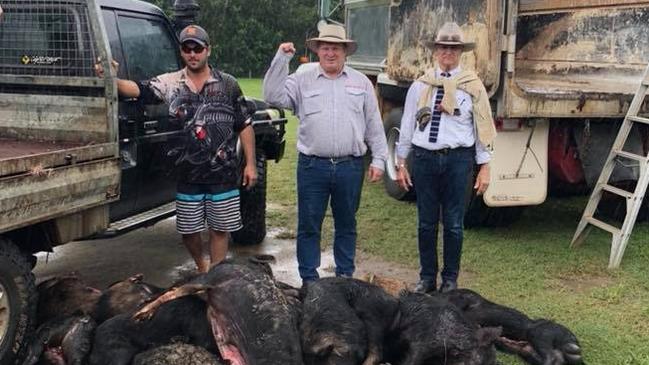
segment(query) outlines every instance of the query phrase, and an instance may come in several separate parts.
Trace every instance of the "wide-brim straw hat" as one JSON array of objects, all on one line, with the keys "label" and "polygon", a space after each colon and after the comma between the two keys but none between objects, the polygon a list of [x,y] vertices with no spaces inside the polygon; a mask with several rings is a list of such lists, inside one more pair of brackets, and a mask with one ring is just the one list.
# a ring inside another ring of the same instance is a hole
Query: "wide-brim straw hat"
[{"label": "wide-brim straw hat", "polygon": [[423,42],[425,46],[434,49],[436,46],[441,45],[462,46],[464,51],[470,51],[475,47],[475,43],[469,42],[464,42],[464,35],[460,27],[457,23],[453,22],[448,22],[443,24],[441,28],[438,31],[435,39],[428,39]]},{"label": "wide-brim straw hat", "polygon": [[308,39],[306,42],[307,47],[313,52],[317,53],[318,44],[319,42],[336,43],[344,44],[346,47],[346,54],[349,55],[353,54],[357,50],[357,45],[355,41],[347,38],[345,28],[342,26],[335,24],[326,24],[320,27],[318,37]]}]

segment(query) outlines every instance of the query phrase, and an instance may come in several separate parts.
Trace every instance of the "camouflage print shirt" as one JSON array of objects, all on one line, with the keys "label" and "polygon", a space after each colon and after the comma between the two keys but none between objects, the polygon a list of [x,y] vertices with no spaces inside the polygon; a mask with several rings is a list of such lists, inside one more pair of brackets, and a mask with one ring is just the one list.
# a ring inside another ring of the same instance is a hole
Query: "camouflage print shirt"
[{"label": "camouflage print shirt", "polygon": [[211,190],[226,191],[237,187],[239,178],[239,161],[237,156],[236,147],[239,134],[249,123],[244,107],[242,92],[235,77],[211,68],[212,74],[201,90],[196,90],[191,80],[187,78],[185,69],[161,75],[147,81],[140,82],[140,99],[145,103],[163,102],[168,104],[171,121],[181,124],[183,128],[182,141],[170,151],[169,157],[174,159],[180,183],[191,184],[212,185]]}]

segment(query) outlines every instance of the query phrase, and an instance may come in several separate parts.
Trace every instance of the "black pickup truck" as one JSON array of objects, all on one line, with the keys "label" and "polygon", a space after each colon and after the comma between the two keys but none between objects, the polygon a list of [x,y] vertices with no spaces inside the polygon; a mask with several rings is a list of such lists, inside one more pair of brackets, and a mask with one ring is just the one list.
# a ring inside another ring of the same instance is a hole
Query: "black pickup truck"
[{"label": "black pickup truck", "polygon": [[[197,6],[191,1],[177,1],[176,14],[183,16],[172,21],[158,8],[148,3],[135,0],[6,0],[1,3],[4,12],[0,17],[0,364],[12,364],[19,360],[25,337],[33,329],[36,302],[35,279],[31,271],[36,262],[34,254],[77,239],[112,236],[143,225],[152,224],[175,213],[175,180],[169,152],[181,139],[182,127],[169,121],[167,105],[144,105],[138,101],[118,98],[114,77],[137,80],[180,69],[182,65],[177,40],[178,29],[191,21]],[[268,160],[278,161],[283,157],[285,117],[282,110],[272,109],[260,101],[248,99],[256,140],[258,183],[252,190],[242,189],[241,204],[244,228],[232,235],[237,244],[258,244],[265,238],[266,165]],[[115,59],[120,65],[117,75],[96,76],[92,68],[98,58],[103,60],[105,69],[109,69],[108,60]]]}]

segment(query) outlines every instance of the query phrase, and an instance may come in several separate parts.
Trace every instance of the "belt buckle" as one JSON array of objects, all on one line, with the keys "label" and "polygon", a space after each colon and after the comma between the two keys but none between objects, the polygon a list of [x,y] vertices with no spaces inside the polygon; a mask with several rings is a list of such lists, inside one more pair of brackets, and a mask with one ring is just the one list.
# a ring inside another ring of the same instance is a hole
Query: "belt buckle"
[{"label": "belt buckle", "polygon": [[329,157],[329,162],[330,160],[331,164],[336,164],[337,160],[336,162],[336,157]]}]

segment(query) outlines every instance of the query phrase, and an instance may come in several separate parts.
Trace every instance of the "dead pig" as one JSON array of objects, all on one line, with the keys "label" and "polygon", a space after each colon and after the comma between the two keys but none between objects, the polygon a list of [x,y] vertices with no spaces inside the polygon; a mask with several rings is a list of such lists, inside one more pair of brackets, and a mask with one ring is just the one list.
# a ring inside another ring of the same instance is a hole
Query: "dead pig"
[{"label": "dead pig", "polygon": [[340,278],[323,278],[307,286],[303,303],[300,330],[305,363],[309,365],[324,364],[338,365],[377,364],[383,360],[383,344],[386,340],[386,336],[398,311],[398,300],[388,294],[381,288],[369,283],[355,279],[338,277]]},{"label": "dead pig", "polygon": [[89,365],[129,365],[136,354],[154,347],[170,344],[174,342],[182,342],[199,346],[214,354],[218,353],[209,323],[206,320],[207,305],[204,301],[196,296],[186,296],[161,305],[151,320],[139,322],[132,319],[132,313],[114,316],[103,323],[97,328],[90,358]]},{"label": "dead pig", "polygon": [[156,298],[164,290],[155,286],[148,284],[143,281],[143,274],[137,274],[124,280],[119,281],[112,284],[102,292],[97,302],[93,315],[97,323],[101,323],[110,318],[116,315],[126,313],[131,313],[137,310],[144,304]]},{"label": "dead pig", "polygon": [[35,365],[42,357],[50,364],[56,364],[79,365],[85,364],[90,351],[96,326],[95,322],[89,315],[82,315],[56,319],[48,321],[39,326],[34,337],[27,350],[27,354],[23,365]]},{"label": "dead pig", "polygon": [[464,316],[461,310],[443,298],[425,294],[405,292],[399,298],[399,312],[395,320],[390,337],[389,348],[386,355],[387,361],[393,364],[408,365],[419,365],[436,363],[452,365],[494,365],[496,358],[494,342],[501,334],[501,328],[482,328]]},{"label": "dead pig", "polygon": [[461,309],[465,316],[481,326],[501,326],[503,330],[502,336],[496,343],[499,348],[518,355],[530,364],[543,365],[582,364],[583,360],[581,352],[581,347],[577,338],[568,328],[551,320],[543,319],[534,320],[517,310],[494,303],[484,298],[477,293],[467,289],[460,289],[449,292],[445,295],[448,301]]},{"label": "dead pig", "polygon": [[146,306],[136,314],[136,318],[143,320],[151,317],[158,306],[165,302],[186,295],[206,290],[208,307],[207,317],[212,329],[213,336],[223,360],[233,365],[302,364],[302,357],[297,328],[294,318],[284,294],[276,285],[266,266],[262,264],[254,265],[242,264],[226,261],[212,267],[208,273],[201,275],[184,285],[166,292],[157,299]]},{"label": "dead pig", "polygon": [[37,286],[37,290],[39,295],[37,313],[37,319],[39,324],[55,318],[62,318],[71,316],[79,313],[92,315],[96,305],[102,293],[99,289],[94,288],[86,284],[86,283],[74,273],[66,276],[57,277],[44,281]]}]

